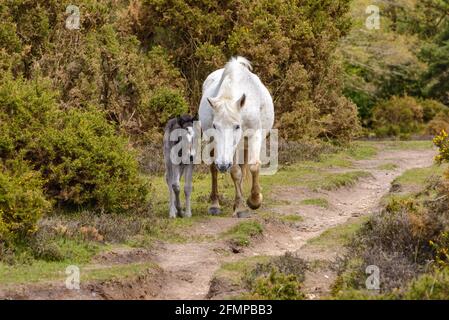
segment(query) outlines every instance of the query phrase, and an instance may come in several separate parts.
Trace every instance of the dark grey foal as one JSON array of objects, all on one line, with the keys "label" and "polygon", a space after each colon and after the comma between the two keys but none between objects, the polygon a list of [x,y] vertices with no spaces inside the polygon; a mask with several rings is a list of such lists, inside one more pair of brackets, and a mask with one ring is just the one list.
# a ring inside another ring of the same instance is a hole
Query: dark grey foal
[{"label": "dark grey foal", "polygon": [[[193,123],[197,120],[189,115],[185,115],[169,120],[165,128],[164,137],[164,154],[166,169],[166,182],[170,193],[169,208],[169,218],[184,217],[191,217],[191,212],[190,197],[192,190],[193,161],[195,157],[194,138],[195,140]],[[185,210],[183,213],[180,198],[180,180],[184,174],[184,190],[186,202]]]}]

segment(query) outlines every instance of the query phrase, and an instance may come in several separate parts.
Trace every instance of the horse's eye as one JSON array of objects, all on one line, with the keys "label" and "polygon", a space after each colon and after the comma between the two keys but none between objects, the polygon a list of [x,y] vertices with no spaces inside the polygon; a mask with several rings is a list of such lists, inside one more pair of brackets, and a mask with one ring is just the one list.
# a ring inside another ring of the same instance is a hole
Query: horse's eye
[{"label": "horse's eye", "polygon": [[236,125],[235,128],[235,130],[239,130],[240,129],[240,125]]},{"label": "horse's eye", "polygon": [[216,129],[216,125],[214,123],[212,127],[214,128],[212,129]]}]

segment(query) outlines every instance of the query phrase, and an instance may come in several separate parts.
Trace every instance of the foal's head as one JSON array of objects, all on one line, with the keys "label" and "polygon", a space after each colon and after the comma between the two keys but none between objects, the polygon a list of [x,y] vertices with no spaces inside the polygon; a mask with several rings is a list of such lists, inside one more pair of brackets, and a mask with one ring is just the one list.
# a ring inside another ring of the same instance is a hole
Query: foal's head
[{"label": "foal's head", "polygon": [[191,163],[195,157],[196,152],[194,140],[195,138],[194,122],[198,119],[189,115],[185,114],[170,120],[167,125],[166,130],[170,136],[170,141],[174,144],[181,144],[179,149],[178,156],[182,158],[182,163]]},{"label": "foal's head", "polygon": [[213,124],[215,144],[215,162],[217,169],[221,172],[225,172],[229,170],[233,164],[234,153],[242,137],[242,129],[241,110],[245,103],[246,97],[244,93],[239,99],[235,100],[228,98],[223,98],[219,97],[215,98],[208,98],[208,101],[214,111]]}]

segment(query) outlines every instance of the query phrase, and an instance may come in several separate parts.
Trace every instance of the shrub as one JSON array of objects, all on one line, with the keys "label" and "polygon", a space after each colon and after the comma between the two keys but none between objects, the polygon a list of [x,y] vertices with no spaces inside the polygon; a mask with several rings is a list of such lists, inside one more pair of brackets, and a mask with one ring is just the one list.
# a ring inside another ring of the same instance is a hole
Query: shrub
[{"label": "shrub", "polygon": [[139,176],[137,163],[134,152],[130,149],[126,138],[117,134],[114,127],[106,119],[104,113],[91,106],[87,111],[73,110],[63,111],[58,108],[56,99],[57,95],[44,80],[28,81],[19,78],[14,80],[6,76],[0,83],[0,118],[3,124],[0,129],[0,136],[3,140],[0,144],[0,154],[4,159],[22,158],[28,161],[32,169],[40,172],[44,181],[44,192],[50,198],[56,200],[59,205],[68,206],[89,206],[105,211],[121,211],[142,206],[146,200],[148,186]]},{"label": "shrub", "polygon": [[444,232],[440,234],[440,236],[434,241],[430,241],[430,243],[434,250],[435,254],[435,261],[437,265],[438,266],[442,268],[449,267],[449,232]]},{"label": "shrub", "polygon": [[189,101],[196,104],[200,97],[202,83],[209,73],[223,66],[228,58],[234,55],[242,55],[248,58],[254,63],[255,71],[270,90],[276,103],[276,120],[282,137],[289,140],[309,137],[348,140],[353,138],[359,126],[356,109],[352,103],[342,97],[342,73],[339,67],[340,63],[334,54],[339,39],[346,34],[350,27],[349,10],[349,0],[340,0],[332,2],[321,0],[307,0],[299,2],[292,0],[253,0],[218,2],[202,1],[184,1],[164,2],[153,0],[145,0],[132,6],[133,18],[130,24],[144,47],[159,45],[172,55],[174,63],[185,77]]},{"label": "shrub", "polygon": [[389,100],[384,101],[376,105],[373,109],[372,122],[372,126],[377,136],[382,137],[391,136],[393,137],[408,138],[413,134],[423,134],[425,133],[433,135],[440,133],[442,129],[449,129],[449,108],[439,102],[432,100],[419,100],[409,96],[400,97],[394,96]]},{"label": "shrub", "polygon": [[305,278],[305,272],[307,269],[307,263],[302,259],[290,253],[287,253],[282,256],[270,259],[268,262],[256,264],[254,268],[246,272],[243,278],[245,285],[251,293],[250,299],[264,299],[287,300],[299,300],[304,299],[304,295],[301,291],[302,283]]},{"label": "shrub", "polygon": [[48,211],[50,204],[45,197],[42,189],[43,181],[39,173],[31,170],[24,161],[17,161],[12,162],[8,162],[6,166],[0,163],[0,242],[10,243],[20,237],[28,235],[36,230],[38,220]]},{"label": "shrub", "polygon": [[448,108],[443,104],[435,100],[430,99],[426,99],[421,101],[421,104],[423,108],[423,120],[426,124],[427,123],[434,119],[437,115],[448,110]]},{"label": "shrub", "polygon": [[187,103],[184,99],[180,93],[174,90],[166,88],[161,88],[156,90],[149,100],[148,104],[145,109],[140,111],[143,115],[145,124],[144,127],[150,127],[155,124],[160,127],[163,127],[169,119],[189,112],[189,108]]},{"label": "shrub", "polygon": [[301,285],[296,276],[291,274],[287,275],[273,269],[268,276],[263,276],[257,279],[256,280],[252,292],[252,298],[256,299],[277,300],[301,300],[305,298],[304,294],[301,291]]},{"label": "shrub", "polygon": [[436,160],[438,163],[447,162],[449,161],[449,137],[446,131],[442,129],[442,132],[437,136],[433,139],[434,145],[438,147],[440,153],[436,156]]},{"label": "shrub", "polygon": [[364,288],[366,279],[365,268],[370,265],[377,265],[381,271],[381,276],[380,280],[382,293],[391,293],[404,287],[408,282],[427,270],[429,262],[433,260],[435,251],[429,240],[436,240],[444,229],[445,214],[423,207],[413,200],[397,200],[393,199],[384,210],[372,216],[368,222],[364,224],[354,237],[348,248],[348,252],[340,263],[339,272],[339,278],[335,284],[334,293],[349,288]]},{"label": "shrub", "polygon": [[36,169],[40,170],[47,181],[45,186],[47,194],[63,205],[78,205],[89,206],[103,210],[116,212],[138,207],[145,202],[148,186],[138,173],[138,165],[133,152],[129,149],[126,139],[115,134],[114,127],[108,123],[102,113],[94,110],[86,111],[71,110],[55,119],[54,126],[44,131],[34,142],[30,144],[26,153],[27,158],[32,159]]},{"label": "shrub", "polygon": [[424,113],[422,105],[415,98],[408,96],[401,97],[393,96],[390,100],[384,101],[376,105],[373,109],[373,128],[379,137],[392,136],[405,137],[409,137],[411,134],[418,133],[422,128]]},{"label": "shrub", "polygon": [[406,293],[405,292],[404,298],[410,300],[447,300],[449,296],[449,268],[445,268],[441,270],[437,270],[433,273],[425,274],[421,276],[417,279],[411,282]]}]

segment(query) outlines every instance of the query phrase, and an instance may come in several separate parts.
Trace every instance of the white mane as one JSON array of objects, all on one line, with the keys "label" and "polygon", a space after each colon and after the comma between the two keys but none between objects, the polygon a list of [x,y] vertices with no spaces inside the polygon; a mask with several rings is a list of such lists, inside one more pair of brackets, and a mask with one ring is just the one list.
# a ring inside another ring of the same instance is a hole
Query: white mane
[{"label": "white mane", "polygon": [[235,90],[238,89],[234,87],[238,84],[240,79],[244,74],[246,70],[252,71],[252,66],[249,60],[240,56],[232,57],[227,63],[224,68],[220,81],[218,85],[219,91],[217,96],[223,99],[235,99]]}]

